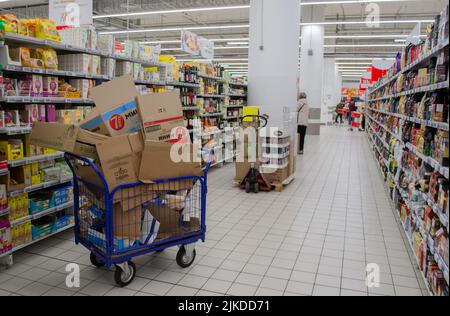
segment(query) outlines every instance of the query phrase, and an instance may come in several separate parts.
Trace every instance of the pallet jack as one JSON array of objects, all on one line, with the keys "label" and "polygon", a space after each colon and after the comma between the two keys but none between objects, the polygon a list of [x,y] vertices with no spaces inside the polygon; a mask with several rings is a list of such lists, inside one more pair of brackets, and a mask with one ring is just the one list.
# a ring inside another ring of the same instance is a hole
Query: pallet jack
[{"label": "pallet jack", "polygon": [[[268,184],[254,163],[252,163],[249,171],[246,176],[239,185],[240,189],[245,189],[246,193],[252,193],[250,192],[258,193],[261,191],[265,191],[267,192],[272,190],[272,185]],[[242,122],[251,122],[254,126],[256,125],[258,131],[263,128],[267,126],[268,120],[268,115],[247,115],[243,117]]]}]

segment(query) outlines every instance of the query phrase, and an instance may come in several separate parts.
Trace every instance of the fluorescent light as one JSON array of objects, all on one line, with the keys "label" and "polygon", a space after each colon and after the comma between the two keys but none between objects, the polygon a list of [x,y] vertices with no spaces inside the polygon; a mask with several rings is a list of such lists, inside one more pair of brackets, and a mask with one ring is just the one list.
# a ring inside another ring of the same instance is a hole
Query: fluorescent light
[{"label": "fluorescent light", "polygon": [[[300,23],[301,26],[325,25],[359,25],[370,24],[366,21],[327,21],[323,22],[316,22]],[[433,20],[379,20],[381,21],[377,21],[377,23],[382,24],[405,24],[424,23],[431,23],[435,21]]]},{"label": "fluorescent light", "polygon": [[177,47],[179,48],[162,48],[161,51],[181,51],[181,48]]},{"label": "fluorescent light", "polygon": [[246,66],[234,66],[230,67],[223,67],[228,70],[235,69],[248,69],[248,67]]},{"label": "fluorescent light", "polygon": [[[161,40],[159,41],[142,41],[139,43],[144,44],[172,44],[181,43],[181,40]],[[217,39],[207,39],[210,41],[215,42],[219,42],[238,41],[247,41],[250,39],[248,38],[219,38]]]},{"label": "fluorescent light", "polygon": [[342,68],[342,70],[347,69],[366,69],[370,67],[366,67],[350,66],[339,66],[340,71]]},{"label": "fluorescent light", "polygon": [[325,39],[346,39],[365,38],[384,39],[399,38],[408,37],[408,35],[404,35],[396,34],[398,35],[392,34],[394,35],[388,34],[382,34],[378,35],[332,35],[324,36]]},{"label": "fluorescent light", "polygon": [[316,5],[324,5],[351,4],[375,3],[396,2],[417,1],[415,0],[350,0],[346,1],[321,1],[305,2],[301,2],[300,4],[301,6]]},{"label": "fluorescent light", "polygon": [[103,15],[99,15],[93,16],[93,19],[97,19],[117,17],[123,17],[140,16],[151,15],[174,14],[181,13],[198,12],[211,11],[230,10],[234,10],[247,9],[251,7],[248,5],[244,5],[240,6],[235,6],[213,7],[200,8],[182,9],[171,10],[151,11],[136,12],[128,13],[123,13]]},{"label": "fluorescent light", "polygon": [[230,49],[247,49],[250,47],[246,46],[225,46],[219,47],[215,46],[214,49],[215,50]]},{"label": "fluorescent light", "polygon": [[395,58],[375,58],[357,57],[339,57],[335,58],[336,61],[340,60],[349,61],[357,60],[359,61],[368,60],[366,61],[379,60],[395,60]]},{"label": "fluorescent light", "polygon": [[360,48],[375,47],[403,47],[406,45],[402,44],[332,44],[328,45],[324,45],[325,48],[355,48],[362,47]]},{"label": "fluorescent light", "polygon": [[225,65],[224,63],[223,66],[238,65],[248,65],[248,63],[228,63],[228,61]]},{"label": "fluorescent light", "polygon": [[137,33],[160,32],[166,32],[188,30],[204,30],[225,29],[248,28],[249,26],[248,24],[244,24],[242,25],[232,25],[210,26],[197,26],[189,27],[167,28],[162,28],[140,29],[123,30],[115,31],[111,31],[99,32],[99,34],[122,34]]}]

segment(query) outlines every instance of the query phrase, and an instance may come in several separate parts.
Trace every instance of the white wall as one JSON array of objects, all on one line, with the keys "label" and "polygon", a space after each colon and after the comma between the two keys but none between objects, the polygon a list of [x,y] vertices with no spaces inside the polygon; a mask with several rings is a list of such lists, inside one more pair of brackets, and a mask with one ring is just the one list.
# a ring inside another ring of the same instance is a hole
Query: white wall
[{"label": "white wall", "polygon": [[[260,106],[261,113],[268,114],[270,126],[283,127],[283,107],[289,107],[292,112],[296,112],[299,49],[300,23],[300,5],[298,0],[284,0],[281,6],[279,0],[250,0],[250,19],[249,70],[249,88],[248,105]],[[261,45],[264,49],[260,50]]]}]

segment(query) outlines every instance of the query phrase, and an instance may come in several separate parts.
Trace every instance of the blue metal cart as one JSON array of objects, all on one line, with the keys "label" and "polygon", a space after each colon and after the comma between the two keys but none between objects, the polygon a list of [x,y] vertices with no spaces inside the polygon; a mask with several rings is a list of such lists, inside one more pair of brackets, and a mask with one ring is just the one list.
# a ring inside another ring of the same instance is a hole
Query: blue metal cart
[{"label": "blue metal cart", "polygon": [[207,175],[210,165],[209,161],[202,176],[192,176],[179,178],[155,180],[152,184],[137,183],[123,184],[113,188],[109,188],[104,176],[98,166],[90,160],[66,153],[65,158],[74,175],[74,200],[75,240],[76,244],[81,244],[91,251],[90,259],[92,264],[97,267],[110,267],[115,264],[115,281],[120,286],[126,286],[132,282],[136,273],[136,267],[131,258],[153,252],[159,252],[169,247],[180,246],[175,261],[183,268],[189,267],[193,262],[196,256],[195,243],[201,239],[204,243],[206,229],[205,220],[207,185]]}]

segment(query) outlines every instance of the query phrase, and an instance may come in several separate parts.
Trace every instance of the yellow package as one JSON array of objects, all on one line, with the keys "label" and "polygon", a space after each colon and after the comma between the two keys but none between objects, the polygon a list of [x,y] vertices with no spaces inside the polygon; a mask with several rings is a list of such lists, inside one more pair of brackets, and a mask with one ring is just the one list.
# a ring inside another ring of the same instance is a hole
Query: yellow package
[{"label": "yellow package", "polygon": [[53,149],[48,148],[44,148],[43,153],[44,151],[44,155],[52,155],[57,153],[57,151]]},{"label": "yellow package", "polygon": [[36,161],[36,163],[32,163],[31,166],[31,175],[34,176],[39,174],[39,165]]},{"label": "yellow package", "polygon": [[15,15],[11,14],[0,15],[0,20],[3,20],[4,22],[5,28],[5,32],[12,33],[18,33],[18,21]]},{"label": "yellow package", "polygon": [[36,26],[37,22],[36,19],[23,19],[23,20],[27,27],[28,31],[28,35],[31,37],[36,37]]},{"label": "yellow package", "polygon": [[43,182],[41,182],[41,177],[38,173],[37,175],[32,175],[31,180],[32,185],[37,185]]},{"label": "yellow package", "polygon": [[44,67],[48,69],[58,69],[58,63],[57,54],[55,50],[49,47],[45,47],[47,48],[38,48],[32,51],[31,54],[32,57],[38,59],[42,60],[43,62]]},{"label": "yellow package", "polygon": [[19,18],[17,25],[17,30],[18,34],[25,36],[29,36],[28,28],[27,25],[24,20],[20,19]]},{"label": "yellow package", "polygon": [[59,34],[56,28],[56,24],[54,21],[46,19],[37,19],[37,23],[35,33],[36,31],[36,37],[39,38],[46,40],[58,42],[62,42]]}]

